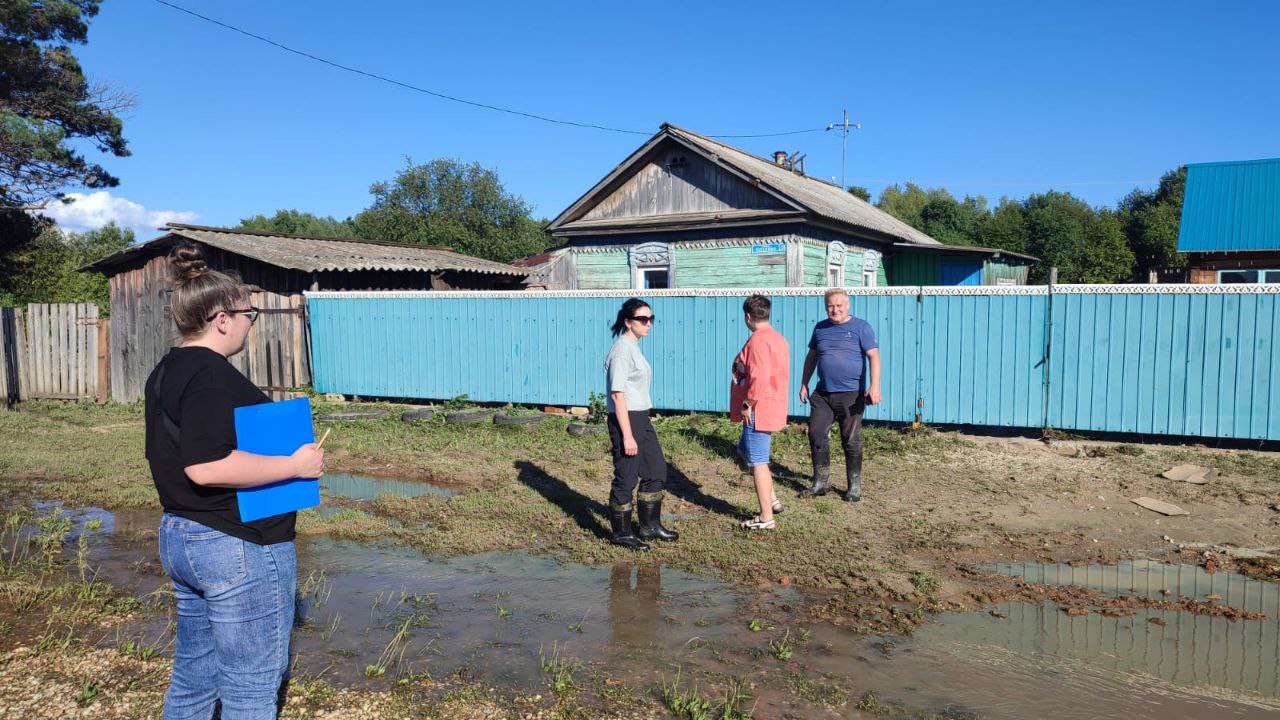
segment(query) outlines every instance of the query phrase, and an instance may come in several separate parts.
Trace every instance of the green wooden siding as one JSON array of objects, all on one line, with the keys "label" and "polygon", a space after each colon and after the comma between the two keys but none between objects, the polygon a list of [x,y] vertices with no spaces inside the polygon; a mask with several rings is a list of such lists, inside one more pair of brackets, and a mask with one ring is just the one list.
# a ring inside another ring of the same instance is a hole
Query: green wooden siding
[{"label": "green wooden siding", "polygon": [[877,272],[877,286],[888,286],[889,284],[887,273],[883,261],[881,261],[877,266],[876,270]]},{"label": "green wooden siding", "polygon": [[773,254],[753,254],[750,245],[719,247],[689,247],[674,244],[672,248],[675,270],[675,288],[757,287],[786,287],[785,253]]},{"label": "green wooden siding", "polygon": [[631,269],[629,263],[628,247],[604,252],[575,253],[577,275],[578,289],[626,289],[631,287]]},{"label": "green wooden siding", "polygon": [[1014,284],[1021,285],[1027,284],[1030,265],[1024,260],[1003,257],[998,259],[989,259],[984,263],[983,274],[983,285],[999,285],[999,279],[1013,280]]},{"label": "green wooden siding", "polygon": [[930,286],[938,284],[938,256],[934,254],[906,251],[900,251],[892,257],[891,264],[890,283],[897,286],[908,285],[923,285]]},{"label": "green wooden siding", "polygon": [[863,286],[863,270],[864,254],[861,252],[856,252],[851,249],[846,256],[845,271],[845,280],[844,285],[847,287],[859,287]]},{"label": "green wooden siding", "polygon": [[827,248],[806,242],[803,246],[803,287],[821,287],[827,285]]}]

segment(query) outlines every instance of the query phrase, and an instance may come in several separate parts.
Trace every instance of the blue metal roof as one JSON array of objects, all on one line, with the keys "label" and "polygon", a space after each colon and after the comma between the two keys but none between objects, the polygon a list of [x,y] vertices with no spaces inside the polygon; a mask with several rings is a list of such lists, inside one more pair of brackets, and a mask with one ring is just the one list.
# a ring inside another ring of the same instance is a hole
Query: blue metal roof
[{"label": "blue metal roof", "polygon": [[1244,251],[1280,249],[1280,158],[1262,160],[1189,164],[1177,250],[1184,252]]}]

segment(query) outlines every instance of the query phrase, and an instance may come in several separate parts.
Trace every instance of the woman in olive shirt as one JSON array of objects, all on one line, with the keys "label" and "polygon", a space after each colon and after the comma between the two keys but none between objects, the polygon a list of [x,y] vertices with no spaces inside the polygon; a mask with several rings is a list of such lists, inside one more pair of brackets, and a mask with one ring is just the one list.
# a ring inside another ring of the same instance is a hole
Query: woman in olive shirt
[{"label": "woman in olive shirt", "polygon": [[[649,550],[645,539],[677,540],[679,534],[662,526],[660,520],[667,465],[655,431],[647,415],[652,406],[649,390],[653,371],[639,349],[638,342],[649,334],[656,319],[650,306],[639,298],[630,298],[623,304],[611,329],[616,339],[605,361],[608,411],[608,429],[611,440],[614,471],[609,504],[612,543],[635,550]],[[640,485],[636,503],[639,525],[633,532],[631,517],[631,504],[638,480]]]}]

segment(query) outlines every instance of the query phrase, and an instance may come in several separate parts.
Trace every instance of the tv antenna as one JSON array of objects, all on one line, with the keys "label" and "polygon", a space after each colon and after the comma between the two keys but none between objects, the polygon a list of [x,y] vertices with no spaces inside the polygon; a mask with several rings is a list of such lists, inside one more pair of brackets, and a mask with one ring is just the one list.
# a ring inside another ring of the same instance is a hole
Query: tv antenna
[{"label": "tv antenna", "polygon": [[829,123],[826,129],[827,131],[836,130],[841,133],[842,139],[841,170],[841,189],[847,189],[845,183],[845,173],[846,157],[847,139],[851,129],[861,129],[861,123],[850,123],[847,108],[843,112],[843,117],[842,121],[834,123]]}]

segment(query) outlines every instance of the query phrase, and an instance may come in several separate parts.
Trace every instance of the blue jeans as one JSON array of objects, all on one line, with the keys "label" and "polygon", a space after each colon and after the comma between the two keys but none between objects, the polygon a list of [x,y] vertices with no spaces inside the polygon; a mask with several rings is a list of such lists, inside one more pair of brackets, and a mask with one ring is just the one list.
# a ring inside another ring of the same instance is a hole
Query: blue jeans
[{"label": "blue jeans", "polygon": [[744,423],[737,449],[738,453],[748,467],[754,467],[760,465],[767,465],[769,461],[771,445],[771,432],[756,431],[753,416],[751,423]]},{"label": "blue jeans", "polygon": [[159,529],[159,547],[162,566],[173,582],[178,612],[176,649],[172,677],[164,702],[163,720],[210,720],[216,700],[221,700],[223,720],[261,720],[276,718],[277,696],[288,671],[290,636],[294,620],[296,581],[296,556],[293,541],[263,546],[245,541],[187,519],[166,513]]}]

